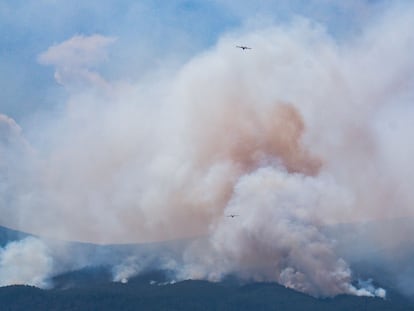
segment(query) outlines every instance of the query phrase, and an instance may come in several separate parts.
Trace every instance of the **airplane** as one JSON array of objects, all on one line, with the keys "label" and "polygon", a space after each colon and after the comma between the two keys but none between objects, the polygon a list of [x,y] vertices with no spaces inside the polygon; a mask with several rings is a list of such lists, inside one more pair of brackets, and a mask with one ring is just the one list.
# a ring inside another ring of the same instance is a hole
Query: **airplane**
[{"label": "airplane", "polygon": [[237,45],[236,48],[239,48],[243,50],[249,49],[253,49],[251,47],[245,46],[241,46]]},{"label": "airplane", "polygon": [[230,217],[233,218],[238,216],[240,216],[235,214],[231,214],[226,216],[226,217]]}]

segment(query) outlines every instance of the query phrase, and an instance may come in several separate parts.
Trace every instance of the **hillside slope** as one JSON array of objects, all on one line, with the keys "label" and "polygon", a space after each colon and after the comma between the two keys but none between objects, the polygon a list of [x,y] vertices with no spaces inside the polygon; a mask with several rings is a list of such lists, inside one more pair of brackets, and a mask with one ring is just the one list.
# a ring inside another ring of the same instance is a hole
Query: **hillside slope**
[{"label": "hillside slope", "polygon": [[213,283],[202,281],[185,281],[172,284],[161,285],[154,280],[150,280],[152,276],[147,275],[132,279],[128,284],[98,281],[63,289],[41,290],[37,288],[25,286],[12,286],[0,288],[0,299],[2,310],[16,311],[21,310],[58,310],[62,311],[69,310],[211,310],[283,310],[294,311],[305,310],[332,311],[367,310],[378,311],[405,311],[414,310],[414,305],[403,298],[395,296],[387,300],[372,298],[349,296],[340,296],[330,299],[317,299],[294,291],[273,283],[258,283],[246,285],[240,285],[231,282]]}]

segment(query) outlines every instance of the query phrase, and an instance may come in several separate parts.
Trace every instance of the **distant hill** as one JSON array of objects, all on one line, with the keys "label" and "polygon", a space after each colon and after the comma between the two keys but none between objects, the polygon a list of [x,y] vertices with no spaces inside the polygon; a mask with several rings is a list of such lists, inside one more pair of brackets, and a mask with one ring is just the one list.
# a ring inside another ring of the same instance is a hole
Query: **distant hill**
[{"label": "distant hill", "polygon": [[13,241],[20,240],[28,236],[29,236],[29,234],[18,231],[1,226],[0,227],[0,247],[4,247],[8,242]]}]

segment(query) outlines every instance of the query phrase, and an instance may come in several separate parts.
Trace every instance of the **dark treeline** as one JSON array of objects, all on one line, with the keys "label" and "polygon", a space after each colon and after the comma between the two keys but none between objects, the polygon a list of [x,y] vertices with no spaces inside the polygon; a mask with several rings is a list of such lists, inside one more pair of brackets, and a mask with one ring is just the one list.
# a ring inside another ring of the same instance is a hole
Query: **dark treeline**
[{"label": "dark treeline", "polygon": [[[103,281],[96,277],[93,282],[76,282],[79,274],[74,275],[68,274],[58,280],[58,286],[50,290],[44,290],[28,286],[11,286],[0,288],[0,302],[1,310],[18,311],[57,310],[61,311],[70,310],[170,310],[273,310],[296,311],[303,310],[314,311],[347,311],[351,310],[356,311],[405,311],[414,310],[414,303],[395,294],[386,299],[349,296],[344,295],[325,299],[318,299],[294,291],[273,283],[259,283],[244,285],[229,281],[220,283],[212,283],[204,281],[185,281],[172,284],[163,284],[159,278],[148,275],[133,279],[126,284]],[[151,279],[159,279],[151,283]]]}]

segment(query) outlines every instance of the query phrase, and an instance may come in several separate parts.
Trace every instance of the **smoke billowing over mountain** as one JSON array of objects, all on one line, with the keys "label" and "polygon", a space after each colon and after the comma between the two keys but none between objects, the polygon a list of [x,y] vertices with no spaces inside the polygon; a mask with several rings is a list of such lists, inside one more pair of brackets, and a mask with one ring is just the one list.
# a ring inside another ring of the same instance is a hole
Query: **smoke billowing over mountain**
[{"label": "smoke billowing over mountain", "polygon": [[[215,46],[194,57],[177,69],[166,65],[135,81],[112,79],[99,72],[99,62],[111,60],[106,51],[118,43],[114,37],[77,35],[51,47],[38,56],[39,63],[54,66],[56,79],[65,89],[67,96],[64,105],[52,113],[39,115],[22,129],[9,117],[0,114],[0,216],[2,224],[48,237],[104,243],[147,242],[202,237],[171,258],[163,257],[161,266],[177,271],[177,278],[202,278],[218,280],[231,273],[248,280],[276,281],[286,286],[317,296],[330,296],[342,293],[384,296],[383,289],[354,285],[350,264],[336,251],[336,241],[323,228],[340,223],[371,221],[413,216],[413,195],[414,173],[411,161],[414,151],[410,141],[413,132],[414,32],[414,6],[400,5],[388,9],[356,34],[339,40],[330,35],[322,25],[305,18],[297,18],[287,23],[263,27],[247,26],[241,30],[223,35]],[[126,257],[115,269],[115,280],[122,280],[157,261]],[[18,244],[2,249],[0,253],[0,284],[4,282],[7,256]],[[405,237],[397,231],[394,236],[378,236],[376,242],[389,241],[397,247]],[[42,265],[40,270],[47,278],[51,273],[44,265],[49,260],[39,257]],[[240,41],[254,48],[244,51],[234,48]],[[36,278],[35,285],[43,284]]]}]

